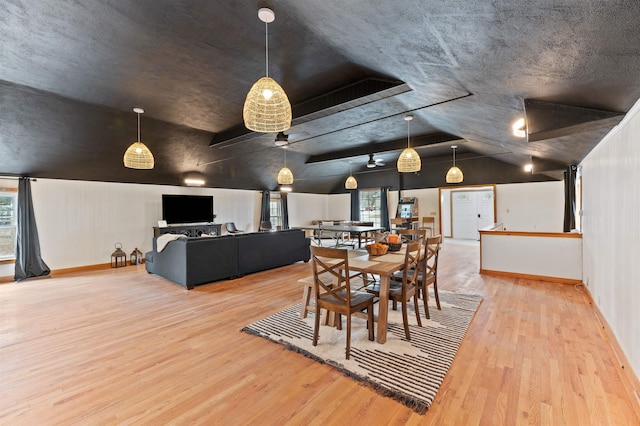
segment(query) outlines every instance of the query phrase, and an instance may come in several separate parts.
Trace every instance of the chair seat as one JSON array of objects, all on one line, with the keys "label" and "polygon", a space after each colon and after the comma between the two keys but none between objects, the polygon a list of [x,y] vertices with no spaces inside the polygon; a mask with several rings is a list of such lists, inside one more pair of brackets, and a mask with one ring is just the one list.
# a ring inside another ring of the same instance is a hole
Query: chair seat
[{"label": "chair seat", "polygon": [[[368,303],[369,300],[374,298],[373,294],[367,292],[357,291],[351,291],[351,307],[359,306],[359,305]],[[335,296],[331,295],[326,295],[319,297],[322,301],[334,304],[343,304]],[[346,298],[346,292],[347,291],[343,290],[336,293],[340,298]]]}]

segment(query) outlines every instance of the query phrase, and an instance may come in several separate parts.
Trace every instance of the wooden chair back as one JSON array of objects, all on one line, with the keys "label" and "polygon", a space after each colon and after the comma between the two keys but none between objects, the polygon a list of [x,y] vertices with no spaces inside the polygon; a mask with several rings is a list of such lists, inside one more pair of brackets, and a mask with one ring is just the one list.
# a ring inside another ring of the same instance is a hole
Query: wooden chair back
[{"label": "wooden chair back", "polygon": [[422,221],[421,224],[420,229],[429,230],[430,230],[430,235],[433,236],[435,228],[435,217],[429,216],[425,217],[422,217]]},{"label": "wooden chair back", "polygon": [[[346,359],[350,358],[351,316],[365,309],[367,310],[367,325],[369,333],[369,340],[374,340],[374,321],[373,308],[374,296],[365,292],[351,290],[348,250],[311,246],[311,262],[313,273],[313,282],[316,300],[316,312],[314,330],[313,345],[317,346],[320,319],[318,312],[323,309],[336,313],[337,328],[341,330],[342,326],[341,314],[346,315],[347,321],[346,352]],[[327,277],[333,277],[332,283],[327,283]]]},{"label": "wooden chair back", "polygon": [[[312,266],[314,281],[315,294],[318,299],[325,299],[329,300],[333,298],[335,303],[339,305],[349,306],[351,293],[349,268],[348,263],[348,254],[347,250],[311,246],[312,260]],[[333,276],[333,282],[326,281],[328,276]]]},{"label": "wooden chair back", "polygon": [[396,231],[401,237],[404,243],[413,240],[422,238],[423,242],[426,237],[426,230],[422,229],[400,229]]},{"label": "wooden chair back", "polygon": [[421,264],[419,267],[418,282],[422,295],[425,311],[426,318],[430,320],[430,315],[428,305],[428,286],[433,285],[434,294],[436,302],[437,309],[441,311],[437,286],[437,273],[439,253],[441,248],[441,235],[437,235],[426,239],[426,252]]}]

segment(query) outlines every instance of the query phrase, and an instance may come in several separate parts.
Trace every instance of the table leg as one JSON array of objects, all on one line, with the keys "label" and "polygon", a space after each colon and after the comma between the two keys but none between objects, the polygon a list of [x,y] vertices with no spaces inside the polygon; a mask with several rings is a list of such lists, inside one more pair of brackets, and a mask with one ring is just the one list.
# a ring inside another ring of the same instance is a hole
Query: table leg
[{"label": "table leg", "polygon": [[378,311],[377,338],[377,342],[382,344],[386,343],[387,337],[388,308],[389,300],[389,292],[390,280],[389,276],[380,275],[380,279]]}]

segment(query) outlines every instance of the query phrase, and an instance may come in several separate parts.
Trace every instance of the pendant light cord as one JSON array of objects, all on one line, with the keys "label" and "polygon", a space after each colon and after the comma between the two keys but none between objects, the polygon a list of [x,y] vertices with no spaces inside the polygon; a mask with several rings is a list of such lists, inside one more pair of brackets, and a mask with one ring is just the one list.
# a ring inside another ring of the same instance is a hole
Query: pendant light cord
[{"label": "pendant light cord", "polygon": [[456,148],[453,148],[453,165],[455,168],[455,158]]},{"label": "pendant light cord", "polygon": [[140,113],[137,113],[138,119],[138,142],[140,142]]},{"label": "pendant light cord", "polygon": [[268,77],[269,60],[268,55],[268,24],[269,23],[265,22],[265,43],[266,49],[265,47],[266,67],[266,77]]},{"label": "pendant light cord", "polygon": [[408,137],[407,148],[410,148],[410,120],[407,120],[408,132]]}]

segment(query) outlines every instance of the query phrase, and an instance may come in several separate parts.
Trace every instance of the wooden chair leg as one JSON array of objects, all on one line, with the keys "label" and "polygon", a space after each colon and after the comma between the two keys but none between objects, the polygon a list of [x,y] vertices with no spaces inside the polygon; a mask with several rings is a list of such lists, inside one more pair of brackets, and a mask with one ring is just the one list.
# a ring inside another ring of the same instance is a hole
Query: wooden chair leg
[{"label": "wooden chair leg", "polygon": [[316,314],[313,316],[315,317],[314,322],[314,331],[313,342],[313,346],[317,346],[318,337],[320,321],[320,308],[316,307]]},{"label": "wooden chair leg", "polygon": [[373,304],[372,304],[367,308],[368,318],[368,319],[369,340],[372,341],[374,340],[374,319]]},{"label": "wooden chair leg", "polygon": [[403,321],[406,339],[410,341],[410,333],[408,325],[407,303],[404,299],[402,302],[402,309]]},{"label": "wooden chair leg", "polygon": [[423,298],[423,302],[425,311],[425,315],[427,319],[430,319],[430,315],[428,305],[428,286],[424,285],[422,287]]},{"label": "wooden chair leg", "polygon": [[309,306],[311,294],[311,285],[305,285],[304,288],[302,298],[302,305],[301,309],[300,318],[306,318],[309,310]]},{"label": "wooden chair leg", "polygon": [[414,303],[415,313],[417,322],[420,327],[422,327],[422,325],[419,311],[418,292],[418,288],[416,288],[416,292],[415,292],[413,297]]},{"label": "wooden chair leg", "polygon": [[441,310],[437,287],[437,279],[434,283],[433,288],[434,286],[434,292],[436,303],[438,310]]},{"label": "wooden chair leg", "polygon": [[351,328],[351,319],[352,315],[348,314],[346,319],[347,325],[346,347],[346,359],[350,359],[350,348]]}]

